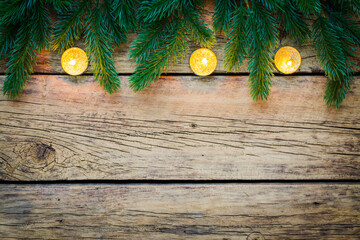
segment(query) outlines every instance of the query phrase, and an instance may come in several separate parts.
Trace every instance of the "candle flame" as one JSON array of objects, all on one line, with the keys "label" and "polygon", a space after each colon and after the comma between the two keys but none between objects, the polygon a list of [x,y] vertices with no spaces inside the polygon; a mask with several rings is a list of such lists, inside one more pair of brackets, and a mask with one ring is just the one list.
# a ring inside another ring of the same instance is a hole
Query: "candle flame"
[{"label": "candle flame", "polygon": [[76,60],[72,60],[68,63],[71,65],[75,65],[76,64]]},{"label": "candle flame", "polygon": [[205,66],[206,65],[208,61],[206,60],[208,59],[204,58],[203,57],[202,62]]},{"label": "candle flame", "polygon": [[290,59],[287,63],[288,66],[292,66],[293,64],[293,63]]}]

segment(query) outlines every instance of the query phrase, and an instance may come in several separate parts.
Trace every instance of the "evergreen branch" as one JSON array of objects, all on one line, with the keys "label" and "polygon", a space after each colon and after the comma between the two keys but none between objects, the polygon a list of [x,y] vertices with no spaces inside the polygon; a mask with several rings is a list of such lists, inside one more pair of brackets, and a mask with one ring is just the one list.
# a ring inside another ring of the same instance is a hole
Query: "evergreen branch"
[{"label": "evergreen branch", "polygon": [[26,21],[22,21],[15,40],[11,54],[10,60],[7,64],[7,70],[6,74],[7,76],[3,86],[3,93],[8,95],[11,98],[15,98],[22,90],[25,84],[33,71],[33,65],[36,60],[36,51],[40,51],[47,47],[49,44],[51,32],[51,23],[48,9],[41,1],[37,1],[32,7],[32,14],[28,17]]},{"label": "evergreen branch", "polygon": [[164,31],[163,31],[168,23],[168,19],[165,18],[158,21],[146,24],[133,42],[129,53],[129,57],[138,64],[144,61],[149,58],[154,49],[158,49],[161,41],[164,35],[165,35]]},{"label": "evergreen branch", "polygon": [[247,36],[250,41],[248,48],[248,68],[249,72],[250,94],[254,100],[267,100],[270,91],[272,71],[274,70],[273,61],[273,49],[276,45],[278,40],[278,31],[275,19],[271,16],[271,12],[268,10],[261,4],[253,2],[253,9],[249,13],[246,25],[247,30]]},{"label": "evergreen branch", "polygon": [[345,35],[351,38],[355,45],[359,47],[360,45],[360,22],[358,22],[347,14],[338,12],[330,13],[334,23],[335,22],[336,22],[338,26],[342,28]]},{"label": "evergreen branch", "polygon": [[242,63],[244,58],[246,54],[246,51],[248,39],[246,39],[246,27],[245,29],[247,10],[240,5],[236,10],[232,18],[231,19],[231,23],[229,27],[230,34],[226,38],[227,42],[225,46],[225,51],[224,66],[227,71],[237,71]]},{"label": "evergreen branch", "polygon": [[294,4],[293,0],[285,0],[283,3],[283,8],[281,9],[286,9],[280,12],[280,18],[285,29],[287,33],[297,41],[297,42],[301,44],[307,41],[308,37],[309,37],[310,31],[307,24],[304,20],[302,16],[299,12],[297,8]]},{"label": "evergreen branch", "polygon": [[336,26],[331,23],[328,19],[320,15],[313,23],[313,40],[314,46],[317,51],[320,63],[325,70],[326,75],[332,80],[336,81],[340,81],[345,77],[347,77],[346,59],[343,53],[342,48],[342,44],[337,34],[340,29]]},{"label": "evergreen branch", "polygon": [[348,90],[349,90],[353,80],[351,62],[349,58],[353,49],[349,49],[349,42],[352,39],[342,36],[342,29],[324,16],[318,16],[313,25],[313,42],[319,58],[321,66],[325,69],[325,73],[329,79],[327,83],[324,99],[328,105],[334,105],[338,107],[344,99]]},{"label": "evergreen branch", "polygon": [[59,49],[59,52],[63,52],[74,45],[74,41],[80,38],[80,36],[83,30],[83,26],[82,22],[84,18],[85,13],[88,9],[89,0],[85,0],[80,3],[74,3],[74,4],[69,12],[63,15],[60,15],[57,22],[55,23],[54,38],[52,44],[53,45],[52,49],[55,50]]},{"label": "evergreen branch", "polygon": [[345,98],[347,93],[350,89],[353,82],[353,77],[349,77],[351,78],[347,78],[342,81],[334,81],[330,79],[327,79],[327,81],[324,99],[327,105],[330,106],[334,106],[338,108],[341,104]]},{"label": "evergreen branch", "polygon": [[71,9],[71,6],[72,0],[48,0],[48,3],[53,6],[53,7],[58,13],[62,13],[62,14]]},{"label": "evergreen branch", "polygon": [[9,25],[0,25],[0,59],[4,59],[13,47],[15,43],[16,38],[19,26],[19,24],[11,24]]},{"label": "evergreen branch", "polygon": [[360,16],[360,0],[328,0],[327,3],[328,3],[334,8],[332,12],[338,12],[345,13],[358,17]]},{"label": "evergreen branch", "polygon": [[1,24],[15,24],[19,22],[26,21],[30,17],[32,8],[34,7],[38,0],[2,0],[0,10],[0,20]]},{"label": "evergreen branch", "polygon": [[108,0],[104,0],[102,4],[103,8],[103,21],[105,25],[104,26],[106,29],[105,33],[106,32],[109,36],[110,39],[117,45],[118,45],[126,41],[126,33],[123,33],[124,29],[119,26],[118,23],[113,15],[113,9],[111,4]]},{"label": "evergreen branch", "polygon": [[[281,9],[281,7],[280,2],[282,1],[277,0],[256,0],[252,2],[258,5],[260,3],[262,6],[263,7],[267,8],[267,10],[270,10]],[[260,2],[258,4],[256,1]]]},{"label": "evergreen branch", "polygon": [[[331,22],[341,29],[341,32],[338,32],[338,35],[342,43],[345,55],[350,59],[351,58],[359,58],[360,56],[360,21],[359,23],[345,14],[341,15],[340,13],[335,12],[330,14],[330,18]],[[349,62],[352,67],[357,67],[357,64],[349,60],[348,62]]]},{"label": "evergreen branch", "polygon": [[236,2],[233,0],[216,0],[215,7],[215,11],[212,20],[215,31],[219,33],[223,32],[226,35],[228,35],[230,31],[231,20],[233,11],[236,6]]},{"label": "evergreen branch", "polygon": [[305,16],[309,16],[310,14],[314,14],[316,15],[320,13],[322,8],[321,0],[298,0],[294,1],[296,2],[298,6],[301,11],[301,12],[305,14]]},{"label": "evergreen branch", "polygon": [[138,9],[138,19],[143,22],[152,22],[168,17],[176,10],[182,11],[182,7],[190,3],[191,5],[191,1],[187,0],[142,0],[139,8]]},{"label": "evergreen branch", "polygon": [[114,16],[118,23],[117,23],[123,31],[134,32],[136,31],[137,26],[136,9],[135,4],[136,0],[123,0],[121,1],[112,1],[112,8],[113,10],[112,15]]},{"label": "evergreen branch", "polygon": [[33,65],[36,60],[36,52],[35,54],[36,45],[33,40],[32,30],[33,30],[32,22],[29,18],[29,20],[22,23],[20,27],[11,53],[9,62],[7,64],[6,79],[3,86],[3,94],[6,95],[7,94],[10,98],[14,98],[18,96],[21,92],[25,84],[30,76],[33,72]]},{"label": "evergreen branch", "polygon": [[102,17],[100,9],[97,7],[91,10],[93,11],[87,20],[85,32],[86,50],[90,60],[94,72],[95,80],[100,82],[100,86],[103,86],[108,93],[111,94],[120,88],[120,81],[117,74],[113,60],[113,55],[112,51],[113,49],[111,45],[112,41],[106,31],[107,30],[105,26],[104,18]]},{"label": "evergreen branch", "polygon": [[272,15],[272,12],[264,7],[263,5],[256,2],[253,2],[253,7],[252,14],[251,14],[255,23],[251,26],[256,26],[259,28],[255,29],[254,29],[253,33],[257,33],[259,39],[264,45],[269,47],[270,48],[274,48],[276,45],[278,41],[278,26],[275,19]]},{"label": "evergreen branch", "polygon": [[166,71],[179,59],[183,58],[186,52],[187,46],[186,35],[182,29],[181,22],[180,18],[176,17],[170,20],[163,30],[165,33],[159,45],[159,48],[154,51],[149,58],[144,60],[141,64],[137,66],[135,72],[130,76],[130,80],[131,86],[134,90],[134,91],[138,91],[150,85],[150,83],[154,81],[160,77],[162,71]]},{"label": "evergreen branch", "polygon": [[210,30],[202,19],[200,13],[201,9],[193,8],[188,8],[187,10],[183,12],[184,22],[185,20],[185,26],[186,32],[190,32],[191,37],[195,40],[196,43],[203,47],[210,48],[216,43],[215,35],[214,34],[212,30]]},{"label": "evergreen branch", "polygon": [[39,1],[35,4],[34,9],[34,13],[35,15],[33,23],[33,30],[32,34],[34,38],[35,47],[37,51],[40,51],[44,49],[48,49],[50,45],[52,30],[50,15],[49,8],[40,1]]}]

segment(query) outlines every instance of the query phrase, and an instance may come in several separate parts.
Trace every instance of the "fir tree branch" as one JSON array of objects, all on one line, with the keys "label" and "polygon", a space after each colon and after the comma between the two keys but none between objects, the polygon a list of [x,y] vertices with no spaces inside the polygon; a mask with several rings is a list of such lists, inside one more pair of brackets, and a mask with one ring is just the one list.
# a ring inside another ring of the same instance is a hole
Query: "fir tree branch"
[{"label": "fir tree branch", "polygon": [[126,41],[126,33],[123,33],[123,31],[127,31],[125,29],[121,28],[121,27],[116,20],[115,16],[113,16],[114,11],[113,10],[113,6],[109,0],[104,0],[102,4],[103,10],[103,21],[105,25],[106,31],[104,32],[107,32],[109,36],[109,40],[110,38],[116,46]]},{"label": "fir tree branch", "polygon": [[165,0],[142,0],[138,9],[138,18],[140,21],[150,23],[170,16],[175,10],[179,10],[181,12],[184,5],[192,4],[192,1],[188,0],[171,0],[173,1]]},{"label": "fir tree branch", "polygon": [[246,25],[247,30],[247,36],[250,41],[248,51],[248,64],[250,89],[250,94],[254,100],[267,100],[270,91],[272,71],[274,70],[273,61],[273,49],[276,45],[278,40],[278,31],[276,22],[270,11],[263,5],[259,3],[253,2],[253,9],[249,13]]},{"label": "fir tree branch", "polygon": [[282,9],[283,9],[280,13],[280,18],[285,29],[287,33],[299,43],[301,44],[307,41],[309,37],[310,32],[309,28],[307,24],[298,10],[296,5],[295,5],[293,0],[284,0],[283,2]]},{"label": "fir tree branch", "polygon": [[282,1],[276,0],[256,0],[254,1],[253,2],[253,3],[258,4],[260,3],[262,6],[269,10],[271,10],[280,9],[281,7],[280,2]]},{"label": "fir tree branch", "polygon": [[123,31],[131,32],[135,32],[137,27],[136,9],[135,5],[136,1],[134,0],[124,0],[120,1],[112,1],[112,7],[113,11],[112,14],[115,18],[118,23],[117,23]]},{"label": "fir tree branch", "polygon": [[134,90],[134,91],[138,91],[150,85],[150,83],[154,81],[160,77],[162,71],[167,71],[175,63],[177,59],[181,59],[185,55],[187,47],[186,36],[182,29],[181,22],[181,18],[173,18],[165,27],[164,32],[166,33],[162,39],[158,49],[154,50],[150,58],[144,60],[141,64],[137,66],[135,72],[130,76],[130,80],[131,86]]},{"label": "fir tree branch", "polygon": [[59,52],[63,52],[74,45],[74,41],[80,38],[80,36],[83,31],[83,26],[82,21],[84,21],[84,16],[88,9],[89,0],[84,0],[79,3],[77,2],[73,3],[72,9],[68,13],[58,16],[58,20],[55,24],[54,37],[52,44],[53,45],[52,49],[55,50],[59,49]]},{"label": "fir tree branch", "polygon": [[353,42],[355,48],[356,47],[360,47],[360,22],[357,21],[350,16],[344,13],[336,12],[330,14],[333,20],[332,22],[336,22],[337,26],[341,27],[343,32],[346,36],[350,37]]},{"label": "fir tree branch", "polygon": [[38,0],[2,0],[0,10],[0,20],[1,24],[15,24],[26,20],[30,17],[32,8],[35,6]]},{"label": "fir tree branch", "polygon": [[143,62],[150,57],[151,53],[156,49],[158,49],[162,38],[165,35],[164,30],[169,19],[164,18],[155,22],[145,24],[135,40],[133,42],[129,53],[129,57],[138,64]]},{"label": "fir tree branch", "polygon": [[349,58],[351,54],[348,43],[352,39],[341,36],[342,32],[340,27],[332,23],[330,20],[323,16],[318,16],[313,25],[313,41],[321,66],[325,69],[325,73],[329,79],[327,83],[324,99],[328,105],[334,105],[338,107],[344,99],[348,90],[349,90],[353,80],[352,73],[351,62]]},{"label": "fir tree branch", "polygon": [[318,16],[318,18],[314,21],[313,26],[313,39],[314,45],[316,50],[321,64],[325,70],[326,75],[332,80],[337,81],[341,81],[342,78],[347,77],[346,58],[342,50],[342,44],[337,34],[339,28],[331,23],[327,18],[322,16]]},{"label": "fir tree branch", "polygon": [[227,42],[225,46],[225,53],[224,66],[227,71],[237,71],[242,63],[244,58],[245,58],[248,40],[246,37],[246,30],[245,26],[246,22],[247,11],[244,7],[240,6],[236,10],[234,14],[231,19],[231,23],[229,27],[230,34],[226,38]]},{"label": "fir tree branch", "polygon": [[327,83],[326,86],[324,99],[327,105],[330,106],[334,106],[337,108],[339,107],[345,98],[347,93],[350,89],[353,82],[353,77],[349,77],[351,78],[347,78],[342,81],[334,81],[330,79],[327,79]]},{"label": "fir tree branch", "polygon": [[322,8],[321,0],[297,0],[295,1],[301,11],[301,12],[305,14],[305,16],[309,16],[310,14],[314,14],[316,15],[320,13]]},{"label": "fir tree branch", "polygon": [[18,96],[21,92],[25,84],[30,76],[33,72],[33,65],[36,60],[35,45],[36,45],[33,40],[33,35],[32,31],[33,29],[32,22],[33,21],[29,20],[22,23],[19,29],[11,54],[9,62],[7,64],[6,79],[3,86],[3,94],[6,95],[7,94],[10,98],[14,98]]},{"label": "fir tree branch", "polygon": [[327,0],[326,4],[327,3],[329,4],[335,9],[331,12],[338,12],[345,13],[358,17],[360,16],[360,0]]},{"label": "fir tree branch", "polygon": [[[15,40],[10,59],[7,65],[6,79],[3,86],[3,93],[8,95],[11,98],[15,98],[22,90],[25,84],[33,71],[33,65],[36,60],[36,51],[41,51],[49,45],[51,30],[51,23],[48,8],[40,1],[36,1],[31,9],[31,15],[27,16],[26,21],[22,21]],[[29,15],[28,11],[22,14]]]},{"label": "fir tree branch", "polygon": [[33,30],[32,34],[34,38],[35,47],[37,51],[40,51],[44,49],[48,49],[50,45],[51,36],[52,32],[52,27],[51,23],[50,14],[48,7],[40,1],[39,1],[35,4],[34,9],[35,13],[33,24]]},{"label": "fir tree branch", "polygon": [[196,43],[203,47],[210,48],[216,43],[215,35],[214,35],[213,31],[210,30],[205,23],[201,18],[201,8],[188,8],[187,10],[183,12],[183,15],[185,23],[185,28],[186,32],[190,32],[191,37],[195,40]]},{"label": "fir tree branch", "polygon": [[14,46],[18,30],[20,25],[18,24],[11,24],[9,25],[0,25],[0,59],[4,59],[13,47]]},{"label": "fir tree branch", "polygon": [[[236,2],[233,0],[216,0],[215,7],[215,11],[212,20],[215,31],[219,33],[223,32],[226,35],[228,35],[231,28],[230,25],[233,12],[236,6]],[[241,7],[243,6],[238,6]]]},{"label": "fir tree branch", "polygon": [[112,41],[107,34],[104,19],[99,8],[95,7],[91,12],[91,14],[87,19],[85,32],[86,50],[91,62],[95,78],[95,80],[100,82],[100,86],[103,86],[108,93],[111,94],[120,88],[120,81],[117,74],[113,60],[113,55],[112,51],[113,49],[111,45]]},{"label": "fir tree branch", "polygon": [[48,0],[48,2],[55,10],[57,12],[62,14],[71,9],[71,6],[72,0]]}]

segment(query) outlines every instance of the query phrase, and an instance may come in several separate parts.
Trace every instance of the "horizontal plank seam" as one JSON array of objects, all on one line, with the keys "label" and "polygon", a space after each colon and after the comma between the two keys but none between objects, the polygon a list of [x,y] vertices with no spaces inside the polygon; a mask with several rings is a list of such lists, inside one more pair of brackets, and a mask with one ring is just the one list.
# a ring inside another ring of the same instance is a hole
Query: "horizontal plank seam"
[{"label": "horizontal plank seam", "polygon": [[0,185],[9,184],[29,185],[42,184],[46,185],[51,184],[125,184],[123,185],[132,184],[145,184],[143,185],[151,184],[160,185],[183,184],[199,184],[197,185],[206,184],[360,184],[360,179],[332,179],[334,180],[326,179],[321,179],[313,180],[315,179],[285,180],[226,180],[140,180],[103,180],[95,179],[93,180],[90,179],[86,180],[43,180],[35,181],[37,180],[25,181],[14,181],[0,180]]}]

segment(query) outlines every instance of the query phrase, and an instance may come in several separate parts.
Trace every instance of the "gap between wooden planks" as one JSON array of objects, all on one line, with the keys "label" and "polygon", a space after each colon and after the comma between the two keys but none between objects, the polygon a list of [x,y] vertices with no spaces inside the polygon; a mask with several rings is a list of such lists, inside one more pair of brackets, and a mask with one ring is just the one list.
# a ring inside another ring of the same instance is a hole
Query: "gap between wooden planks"
[{"label": "gap between wooden planks", "polygon": [[321,240],[342,239],[347,240],[358,239],[360,232],[360,189],[359,185],[349,184],[246,184],[162,185],[135,184],[123,185],[106,184],[66,185],[48,185],[0,185],[0,238],[7,238],[86,239],[210,239],[265,240],[294,239]]},{"label": "gap between wooden planks", "polygon": [[129,88],[127,78],[121,75],[122,89],[110,97],[91,76],[53,76],[35,75],[29,82],[23,93],[18,99],[11,101],[2,95],[0,100],[0,179],[5,180],[125,180],[129,179],[138,180],[150,179],[155,180],[293,180],[360,180],[360,90],[357,77],[342,106],[338,109],[326,107],[322,99],[326,78],[318,76],[298,76],[274,77],[272,91],[268,102],[253,102],[249,95],[247,77],[227,76],[213,76],[202,78],[186,76],[164,77],[140,93],[135,93]]}]

